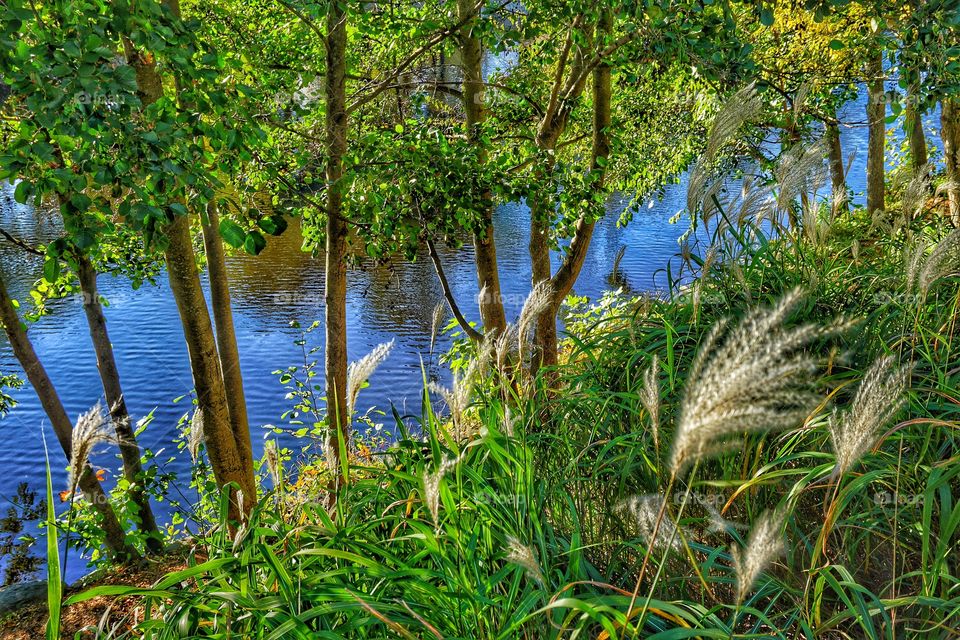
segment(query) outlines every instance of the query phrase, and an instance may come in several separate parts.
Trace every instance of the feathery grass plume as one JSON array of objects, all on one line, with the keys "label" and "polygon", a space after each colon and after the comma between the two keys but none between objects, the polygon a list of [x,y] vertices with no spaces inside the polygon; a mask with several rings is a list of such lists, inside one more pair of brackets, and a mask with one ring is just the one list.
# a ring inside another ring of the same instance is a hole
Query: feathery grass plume
[{"label": "feathery grass plume", "polygon": [[205,443],[204,422],[203,412],[200,407],[196,407],[190,422],[189,431],[187,441],[187,448],[193,462],[197,463],[200,453],[200,447]]},{"label": "feathery grass plume", "polygon": [[815,191],[827,178],[827,166],[825,160],[827,153],[826,139],[822,138],[809,145],[796,145],[782,155],[775,170],[776,180],[779,190],[777,197],[777,206],[782,211],[788,211],[795,199],[805,192]]},{"label": "feathery grass plume", "polygon": [[430,382],[428,386],[429,390],[441,396],[449,409],[451,418],[459,436],[464,414],[471,401],[473,381],[477,368],[473,360],[463,375],[453,374],[453,381],[452,388],[446,388],[435,382]]},{"label": "feathery grass plume", "polygon": [[508,535],[507,540],[508,544],[506,556],[507,562],[518,566],[524,569],[526,576],[530,579],[538,582],[542,585],[545,584],[544,576],[536,559],[536,555],[531,547],[524,545],[516,538]]},{"label": "feathery grass plume", "polygon": [[[680,544],[677,527],[665,510],[658,527],[657,522],[664,505],[664,497],[657,494],[630,497],[620,505],[631,515],[639,529],[641,535],[650,549],[659,548],[668,548],[674,551],[679,550]],[[655,540],[653,532],[657,531]]]},{"label": "feathery grass plume", "polygon": [[772,194],[772,187],[768,185],[757,185],[755,179],[747,178],[742,183],[736,218],[739,224],[750,221],[758,225],[767,219],[772,219],[772,214],[775,210],[775,199]]},{"label": "feathery grass plume", "polygon": [[279,450],[275,439],[265,440],[264,447],[264,457],[275,488],[279,488],[281,484],[281,467]]},{"label": "feathery grass plume", "polygon": [[346,395],[347,407],[347,416],[353,416],[356,400],[363,385],[389,355],[394,345],[394,339],[388,342],[380,344],[369,353],[357,361],[350,363],[347,373],[347,391]]},{"label": "feathery grass plume", "polygon": [[722,451],[730,436],[744,432],[786,429],[802,421],[821,399],[816,386],[816,359],[805,350],[816,340],[835,333],[848,325],[841,322],[833,322],[824,326],[809,324],[791,328],[784,326],[784,322],[801,301],[802,295],[795,289],[770,308],[757,308],[749,312],[737,326],[724,332],[726,322],[717,323],[702,342],[689,374],[674,438],[670,465],[672,473],[679,474],[689,463]]},{"label": "feathery grass plume", "polygon": [[715,208],[713,197],[719,194],[722,187],[722,180],[712,180],[713,166],[721,149],[733,139],[744,124],[756,117],[762,107],[762,102],[757,93],[755,85],[751,83],[734,94],[721,108],[713,119],[705,150],[692,169],[688,178],[687,199],[687,208],[691,215],[701,211],[705,220],[709,219]]},{"label": "feathery grass plume", "polygon": [[502,332],[493,338],[491,345],[495,363],[499,370],[503,370],[511,356],[517,349],[517,330],[515,324],[508,324]]},{"label": "feathery grass plume", "polygon": [[422,480],[423,484],[423,497],[435,525],[439,525],[440,484],[446,474],[453,470],[462,460],[466,453],[465,448],[458,457],[448,457],[443,460],[435,472],[430,472],[425,469]]},{"label": "feathery grass plume", "polygon": [[731,552],[737,577],[737,603],[741,604],[765,568],[783,553],[784,549],[781,532],[783,524],[783,516],[777,513],[765,512],[754,525],[749,535],[745,548],[733,547]]},{"label": "feathery grass plume", "polygon": [[906,218],[911,219],[921,214],[923,210],[931,191],[932,169],[931,164],[927,164],[915,171],[906,183],[904,187],[902,199],[902,208],[903,214]]},{"label": "feathery grass plume", "polygon": [[538,317],[544,312],[549,309],[552,302],[552,290],[548,281],[543,281],[534,285],[523,306],[517,324],[517,335],[519,359],[523,363],[524,353],[532,338],[531,331]]},{"label": "feathery grass plume", "polygon": [[80,478],[88,462],[90,454],[95,446],[102,443],[117,443],[116,438],[109,427],[110,423],[104,414],[102,405],[98,402],[88,411],[80,415],[72,431],[71,440],[71,454],[69,466],[69,482],[72,492],[76,490]]},{"label": "feathery grass plume", "polygon": [[659,450],[659,434],[660,392],[657,378],[659,371],[659,362],[658,355],[654,354],[651,359],[650,365],[644,375],[644,384],[639,393],[640,401],[650,418],[650,427],[655,449]]},{"label": "feathery grass plume", "polygon": [[839,186],[831,191],[831,210],[833,215],[835,216],[840,212],[846,209],[848,205],[848,193],[845,186]]},{"label": "feathery grass plume", "polygon": [[762,107],[762,101],[757,93],[755,84],[751,83],[737,91],[721,108],[713,120],[704,155],[710,162],[714,161],[721,148],[734,138],[744,124],[756,117]]},{"label": "feathery grass plume", "polygon": [[739,523],[728,520],[725,518],[711,501],[710,496],[704,497],[695,494],[695,499],[704,509],[708,515],[709,525],[706,530],[707,533],[725,533],[734,530],[746,530],[748,527]]},{"label": "feathery grass plume", "polygon": [[701,157],[694,166],[689,175],[687,189],[687,209],[692,216],[699,212],[705,222],[711,219],[716,210],[716,203],[714,199],[719,196],[723,189],[724,181],[711,169],[710,162],[706,157]]},{"label": "feathery grass plume", "polygon": [[[819,203],[812,198],[807,200],[803,207],[803,212],[802,225],[804,234],[809,242],[813,245],[820,247],[825,246],[831,230],[832,224],[832,220],[828,219],[822,219],[820,214]],[[827,216],[832,219],[832,214]]]},{"label": "feathery grass plume", "polygon": [[902,409],[906,401],[906,390],[910,374],[910,366],[900,366],[893,355],[887,355],[877,359],[867,370],[847,411],[834,410],[829,422],[831,440],[837,461],[834,476],[842,476],[868,451],[876,444],[881,431]]},{"label": "feathery grass plume", "polygon": [[433,353],[435,347],[436,339],[446,317],[446,307],[444,303],[440,303],[435,306],[432,317],[430,348],[430,353]]},{"label": "feathery grass plume", "polygon": [[929,256],[925,256],[927,249],[922,243],[915,244],[908,253],[907,274],[907,285],[910,290],[926,295],[937,281],[948,276],[960,274],[960,229],[954,229],[940,240],[933,248]]}]

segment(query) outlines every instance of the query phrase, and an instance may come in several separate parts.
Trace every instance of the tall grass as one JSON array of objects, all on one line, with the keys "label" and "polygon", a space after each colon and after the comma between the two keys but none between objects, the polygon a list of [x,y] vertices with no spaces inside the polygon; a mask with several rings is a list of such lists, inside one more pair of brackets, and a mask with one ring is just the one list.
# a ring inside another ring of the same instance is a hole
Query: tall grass
[{"label": "tall grass", "polygon": [[[551,387],[523,379],[511,385],[506,376],[464,375],[446,395],[452,416],[437,415],[428,401],[421,416],[393,414],[398,442],[369,456],[351,458],[353,483],[343,488],[331,513],[325,507],[325,482],[306,468],[279,470],[276,452],[268,463],[270,482],[248,525],[232,538],[222,526],[197,537],[193,565],[147,589],[100,587],[69,599],[71,603],[101,595],[138,595],[147,615],[130,637],[359,638],[731,638],[768,637],[949,638],[960,625],[960,463],[959,280],[938,247],[954,238],[923,219],[891,237],[850,216],[815,234],[784,228],[774,237],[752,222],[732,225],[718,241],[720,259],[691,255],[697,296],[627,299],[570,313],[564,363],[548,375]],[[934,261],[919,295],[902,266],[906,234],[929,237],[916,264]],[[522,357],[523,338],[491,361]]]}]

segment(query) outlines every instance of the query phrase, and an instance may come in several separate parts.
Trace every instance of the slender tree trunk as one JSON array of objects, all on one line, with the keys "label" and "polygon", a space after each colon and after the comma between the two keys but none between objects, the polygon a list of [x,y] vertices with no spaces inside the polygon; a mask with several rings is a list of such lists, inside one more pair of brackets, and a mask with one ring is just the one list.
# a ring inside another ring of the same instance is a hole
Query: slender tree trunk
[{"label": "slender tree trunk", "polygon": [[346,261],[347,224],[343,217],[341,181],[348,128],[346,105],[346,30],[347,16],[343,4],[334,1],[329,8],[326,20],[327,33],[326,54],[326,125],[327,167],[325,298],[325,365],[328,430],[326,446],[327,460],[334,479],[333,490],[347,482],[348,478],[341,471],[341,459],[348,454],[340,445],[348,446],[349,439],[349,418],[347,414],[346,393],[348,357],[347,350],[346,289],[347,282]]},{"label": "slender tree trunk", "polygon": [[[537,198],[531,205],[531,235],[529,248],[533,269],[533,283],[549,282],[551,300],[549,306],[536,320],[533,359],[530,372],[535,375],[539,366],[554,366],[558,361],[557,312],[575,282],[583,265],[595,226],[595,220],[584,218],[578,220],[574,235],[563,261],[555,276],[551,276],[549,236],[552,209],[544,210],[545,198]],[[592,170],[599,170],[601,176],[595,186],[602,187],[602,164],[609,152],[609,140],[607,132],[610,122],[610,66],[602,60],[593,70],[594,107],[594,144]],[[570,103],[565,103],[555,119],[543,121],[549,126],[539,129],[538,142],[545,144],[540,148],[554,150],[558,139],[565,128],[569,113]],[[598,50],[604,46],[604,38],[610,30],[613,21],[609,11],[603,11],[597,25]],[[578,78],[584,68],[584,53],[582,49],[577,51],[571,73],[572,78]],[[578,85],[572,85],[568,93],[572,97],[582,93],[584,80]],[[550,153],[546,169],[548,175],[552,171],[554,154]]]},{"label": "slender tree trunk", "polygon": [[[475,3],[471,0],[457,0],[460,20],[473,19],[461,30],[460,43],[463,72],[462,92],[467,134],[468,138],[477,150],[480,163],[486,162],[487,155],[479,128],[485,119],[484,99],[485,95],[482,73],[482,47],[479,38],[474,35],[476,24]],[[507,326],[499,278],[496,247],[494,237],[492,196],[488,192],[484,198],[487,202],[481,213],[482,218],[481,231],[474,233],[475,262],[481,295],[479,305],[485,335],[492,336],[502,331]]]},{"label": "slender tree trunk", "polygon": [[219,220],[216,202],[211,202],[207,208],[207,216],[202,219],[202,229],[205,251],[207,260],[211,299],[220,364],[227,396],[227,403],[232,426],[241,458],[252,468],[253,460],[247,409],[238,347],[233,319],[228,277],[226,270],[224,250],[219,231]]},{"label": "slender tree trunk", "polygon": [[867,67],[868,99],[866,113],[869,125],[867,169],[867,210],[871,215],[878,210],[885,210],[885,159],[884,155],[885,143],[885,123],[886,107],[884,97],[882,54],[877,53],[870,60]]},{"label": "slender tree trunk", "polygon": [[[606,176],[606,163],[610,153],[610,137],[609,132],[612,120],[612,107],[611,69],[608,63],[602,62],[593,70],[593,129],[591,170],[596,178],[591,187],[599,192],[604,190]],[[564,260],[552,281],[554,300],[557,308],[569,293],[578,278],[586,257],[596,223],[595,219],[580,217],[574,235]],[[598,42],[603,43],[603,37],[612,31],[612,17],[608,10],[601,14],[597,28],[598,34]]]},{"label": "slender tree trunk", "polygon": [[[550,230],[553,213],[551,194],[539,194],[530,201],[531,228],[528,247],[532,269],[532,284],[536,286],[550,281],[552,273],[550,258]],[[552,305],[538,315],[535,325],[533,347],[530,366],[530,375],[535,377],[541,367],[556,365],[558,360],[557,348],[558,340],[556,324],[556,309]],[[543,188],[550,188],[546,179],[552,173],[554,165],[554,154],[550,153],[544,161],[544,166],[538,178]],[[548,135],[538,136],[541,150],[554,151],[559,130],[544,132]]]},{"label": "slender tree trunk", "polygon": [[927,145],[922,120],[922,115],[916,105],[916,91],[908,93],[905,114],[905,127],[907,131],[912,165],[915,172],[923,171],[928,162]]},{"label": "slender tree trunk", "polygon": [[143,486],[141,454],[125,402],[117,366],[97,288],[97,273],[87,255],[77,255],[77,273],[83,298],[83,306],[97,361],[98,368],[106,400],[117,437],[123,465],[124,478],[130,483],[130,496],[138,514],[140,530],[147,535],[147,548],[154,553],[162,551],[162,541],[149,500]]},{"label": "slender tree trunk", "polygon": [[[242,493],[242,498],[231,490],[228,516],[233,523],[243,522],[257,501],[256,483],[249,446],[249,432],[237,433],[233,428],[226,395],[226,390],[210,316],[202,290],[187,216],[176,216],[166,227],[167,246],[165,256],[170,286],[178,308],[188,349],[199,408],[204,418],[204,439],[217,484],[222,488],[234,482]],[[125,52],[137,75],[139,92],[145,108],[161,97],[163,89],[154,61],[141,55],[129,43],[125,43]],[[176,0],[164,0],[174,15],[179,15],[179,6]]]},{"label": "slender tree trunk", "polygon": [[[23,368],[30,383],[33,387],[49,420],[64,453],[69,461],[71,455],[73,426],[53,384],[37,355],[17,314],[2,278],[0,278],[0,317],[13,352]],[[100,526],[104,529],[106,547],[117,558],[123,560],[136,558],[138,554],[126,541],[124,532],[104,490],[88,465],[81,474],[78,483],[86,498],[100,516]]]},{"label": "slender tree trunk", "polygon": [[828,155],[832,192],[832,200],[835,215],[848,211],[847,200],[847,192],[843,154],[838,123],[834,121],[826,124],[826,135],[828,143]]},{"label": "slender tree trunk", "polygon": [[960,226],[960,102],[955,98],[942,100],[941,107],[942,142],[943,140],[945,164],[948,183],[947,191],[948,195],[951,220],[955,226]]},{"label": "slender tree trunk", "polygon": [[199,407],[204,419],[204,434],[207,451],[218,485],[222,487],[234,482],[242,492],[242,500],[231,491],[229,518],[235,522],[242,522],[256,501],[256,488],[252,465],[244,459],[240,442],[245,434],[238,434],[233,431],[210,315],[202,291],[190,234],[189,219],[185,216],[177,216],[166,228],[168,244],[165,254],[170,286],[177,304],[187,344]]}]

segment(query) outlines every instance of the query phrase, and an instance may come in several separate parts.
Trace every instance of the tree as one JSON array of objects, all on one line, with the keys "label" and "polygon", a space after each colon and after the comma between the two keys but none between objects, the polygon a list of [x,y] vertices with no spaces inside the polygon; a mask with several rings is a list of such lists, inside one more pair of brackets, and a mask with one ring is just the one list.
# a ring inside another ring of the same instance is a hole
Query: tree
[{"label": "tree", "polygon": [[[97,272],[91,258],[97,234],[111,225],[108,219],[94,208],[94,199],[84,193],[102,187],[104,174],[93,151],[104,142],[98,135],[99,110],[108,109],[93,88],[121,88],[130,84],[129,70],[107,67],[112,52],[103,40],[105,18],[101,16],[88,21],[81,17],[92,5],[77,5],[78,14],[56,21],[60,31],[52,31],[44,22],[55,16],[49,10],[42,15],[15,2],[3,10],[4,48],[0,69],[15,94],[3,105],[20,125],[16,133],[8,137],[0,163],[4,177],[21,179],[15,194],[21,203],[32,197],[37,205],[45,198],[57,201],[67,235],[48,245],[44,276],[51,282],[57,279],[61,259],[66,258],[74,267],[84,299],[84,309],[102,383],[120,449],[124,474],[140,529],[147,535],[148,548],[157,552],[162,544],[152,510],[143,486],[141,455],[124,399],[120,379],[96,285]],[[49,56],[51,43],[64,39],[68,43]],[[94,167],[92,185],[83,175],[83,168]],[[76,29],[83,35],[76,40],[64,38]],[[16,32],[16,44],[9,43],[10,31]],[[103,70],[99,87],[95,81],[96,72]]]},{"label": "tree", "polygon": [[[230,493],[229,519],[233,522],[242,522],[256,503],[257,496],[249,429],[245,419],[245,409],[235,408],[236,417],[231,415],[226,385],[208,308],[201,288],[191,234],[188,210],[175,198],[167,203],[162,229],[166,245],[165,256],[170,287],[176,301],[187,344],[199,408],[203,416],[206,447],[218,485]],[[187,64],[172,65],[182,75],[175,75],[177,93],[175,101],[163,97],[163,83],[157,70],[154,52],[140,48],[128,37],[125,41],[127,61],[136,71],[137,85],[143,107],[141,115],[169,115],[175,122],[181,119],[181,110],[187,105],[196,106],[197,94],[186,95],[184,79],[207,80]],[[224,332],[221,341],[229,341],[228,313],[229,296],[226,287],[221,253],[217,251],[216,242],[211,237],[206,243],[213,249],[214,275]],[[170,0],[163,5],[168,15],[155,11],[154,17],[168,20],[182,39],[171,52],[174,63],[186,47],[195,46],[190,27],[181,22],[178,2]],[[236,352],[235,336],[232,344],[227,345],[228,361]],[[232,366],[229,375],[238,377],[239,369]],[[150,109],[163,99],[165,103],[159,110]],[[202,129],[191,134],[195,137],[206,137]],[[235,407],[244,400],[234,397]],[[229,489],[234,485],[242,494]],[[192,115],[185,118],[192,124]]]},{"label": "tree", "polygon": [[[0,276],[0,317],[12,350],[23,368],[28,380],[36,393],[67,459],[71,459],[73,426],[50,378],[38,357],[28,337],[26,328],[18,316],[15,302],[10,298],[4,281]],[[83,469],[76,471],[79,475],[78,486],[100,518],[100,525],[103,529],[108,550],[120,560],[134,559],[138,555],[135,549],[127,544],[125,533],[98,479],[86,463]]]},{"label": "tree", "polygon": [[868,123],[867,177],[867,211],[872,215],[885,209],[885,141],[886,97],[884,88],[883,55],[879,50],[868,59],[865,71],[868,89],[866,112]]},{"label": "tree", "polygon": [[[462,99],[467,139],[477,148],[478,160],[483,165],[487,160],[486,143],[483,139],[483,123],[486,118],[485,85],[482,72],[483,56],[483,47],[478,33],[481,27],[478,23],[479,9],[472,0],[457,0],[458,16],[465,24],[460,33],[460,53],[463,72]],[[478,283],[480,312],[485,334],[491,336],[503,331],[506,326],[506,320],[500,284],[493,224],[493,205],[492,194],[487,193],[485,198],[489,201],[481,206],[479,230],[473,233],[473,240]]]}]

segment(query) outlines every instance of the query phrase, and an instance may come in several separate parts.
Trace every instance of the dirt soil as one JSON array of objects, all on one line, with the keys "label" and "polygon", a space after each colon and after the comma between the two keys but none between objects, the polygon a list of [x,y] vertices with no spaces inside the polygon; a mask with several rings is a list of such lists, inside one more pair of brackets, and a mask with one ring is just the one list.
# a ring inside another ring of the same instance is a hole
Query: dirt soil
[{"label": "dirt soil", "polygon": [[[62,609],[61,638],[96,638],[98,627],[107,631],[112,629],[115,634],[126,630],[143,619],[143,611],[139,598],[124,598],[98,597]],[[81,580],[75,585],[64,589],[64,598],[84,591],[95,586],[116,585],[147,587],[151,586],[166,574],[187,568],[185,553],[173,552],[132,565],[114,567]],[[45,637],[48,616],[46,600],[41,602],[29,604],[0,619],[0,640],[37,640]]]}]

